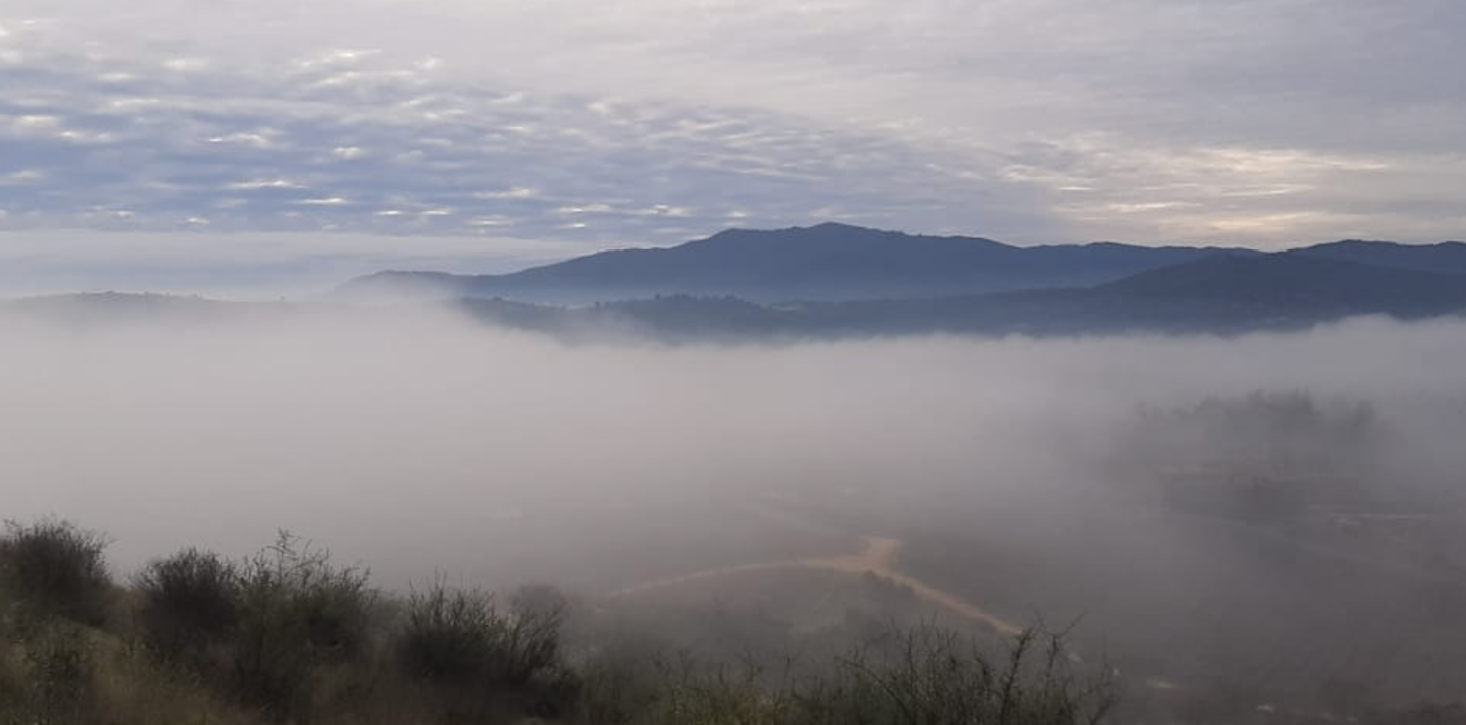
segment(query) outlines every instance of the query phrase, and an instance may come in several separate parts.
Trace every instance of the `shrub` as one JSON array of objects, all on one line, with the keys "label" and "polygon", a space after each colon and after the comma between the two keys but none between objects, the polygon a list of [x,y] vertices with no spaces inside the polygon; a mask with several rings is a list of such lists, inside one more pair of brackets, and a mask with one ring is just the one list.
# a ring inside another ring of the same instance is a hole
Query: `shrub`
[{"label": "shrub", "polygon": [[401,663],[411,675],[440,683],[476,683],[505,689],[520,688],[558,673],[562,666],[560,632],[566,609],[565,599],[549,588],[526,588],[515,594],[508,613],[497,610],[491,596],[478,591],[451,589],[439,579],[424,592],[412,593],[397,647]]},{"label": "shrub", "polygon": [[641,716],[621,721],[663,725],[740,724],[783,725],[1091,725],[1104,720],[1115,700],[1115,688],[1108,678],[1085,683],[1070,673],[1067,652],[1059,635],[1044,638],[1032,630],[1017,637],[1005,655],[994,657],[962,634],[925,625],[909,631],[893,632],[885,639],[839,660],[833,670],[815,678],[771,684],[766,674],[755,665],[662,679],[668,688]]},{"label": "shrub", "polygon": [[491,596],[479,591],[448,588],[439,578],[423,591],[413,591],[394,647],[399,665],[410,678],[436,688],[439,705],[451,718],[481,719],[518,713],[549,717],[558,716],[578,694],[578,681],[561,660],[561,628],[566,608],[564,597],[553,589],[538,587],[520,590],[512,599],[508,611],[497,609]]},{"label": "shrub", "polygon": [[430,585],[425,592],[413,591],[397,644],[398,661],[410,676],[437,683],[466,684],[488,677],[500,636],[506,626],[494,608],[490,597],[477,591],[450,589],[439,580]]},{"label": "shrub", "polygon": [[512,685],[524,685],[532,683],[548,684],[551,679],[560,679],[563,673],[561,632],[569,609],[569,603],[557,589],[544,586],[530,586],[518,590],[511,599],[507,628],[503,632],[500,657],[494,672],[499,681]]},{"label": "shrub", "polygon": [[191,548],[149,564],[134,577],[134,588],[139,600],[137,615],[141,634],[151,649],[167,660],[181,660],[182,664],[200,666],[209,652],[227,637],[237,623],[239,576],[236,566],[214,553]]},{"label": "shrub", "polygon": [[113,596],[113,587],[109,577],[103,554],[108,542],[99,534],[78,528],[70,523],[54,519],[47,519],[28,525],[6,522],[4,535],[0,537],[0,583],[27,614],[44,618],[60,617],[97,627],[107,619]]},{"label": "shrub", "polygon": [[95,722],[100,712],[95,695],[95,654],[86,630],[75,623],[54,619],[27,628],[21,640],[11,640],[10,644],[17,645],[18,655],[0,660],[0,722],[31,723],[38,725],[65,725]]},{"label": "shrub", "polygon": [[928,624],[897,635],[884,651],[871,657],[862,652],[843,661],[833,684],[804,699],[810,722],[852,722],[856,718],[895,725],[992,723],[996,725],[1071,725],[1101,722],[1117,700],[1114,683],[1106,677],[1084,683],[1071,672],[1069,654],[1061,634],[1044,635],[1030,628],[1013,639],[1004,657],[992,657],[970,638]]},{"label": "shrub", "polygon": [[641,721],[647,713],[655,711],[667,694],[667,684],[673,670],[663,652],[653,643],[642,641],[621,641],[601,649],[578,667],[579,688],[573,722],[599,725],[630,725]]},{"label": "shrub", "polygon": [[320,666],[345,663],[359,658],[368,652],[370,614],[375,595],[368,585],[366,571],[351,567],[341,568],[331,565],[328,554],[283,531],[276,543],[245,563],[237,578],[236,621],[229,638],[230,679],[235,696],[273,718],[287,719],[301,713],[309,703],[315,670]]}]

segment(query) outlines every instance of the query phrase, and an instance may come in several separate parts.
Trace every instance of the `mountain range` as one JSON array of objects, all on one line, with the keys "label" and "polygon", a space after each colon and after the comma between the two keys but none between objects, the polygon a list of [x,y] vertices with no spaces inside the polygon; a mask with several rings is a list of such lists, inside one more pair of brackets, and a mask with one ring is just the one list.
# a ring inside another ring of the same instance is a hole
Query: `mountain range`
[{"label": "mountain range", "polygon": [[[731,230],[675,247],[610,251],[505,275],[471,276],[432,272],[385,272],[349,281],[330,302],[339,305],[365,299],[450,305],[488,323],[574,337],[631,332],[672,339],[723,337],[827,337],[933,333],[1057,335],[1129,332],[1222,333],[1298,328],[1364,314],[1416,319],[1466,313],[1466,244],[1454,242],[1420,245],[1350,240],[1269,253],[1242,248],[1148,247],[1110,243],[1017,247],[982,238],[922,236],[825,223],[814,227],[767,231]],[[82,322],[139,316],[210,320],[235,308],[197,299],[95,295],[12,302],[9,308]]]},{"label": "mountain range", "polygon": [[499,298],[550,304],[581,304],[678,294],[729,296],[760,303],[918,298],[1043,288],[1092,286],[1136,273],[1195,260],[1217,253],[1251,255],[1257,252],[1240,248],[1146,247],[1104,242],[1088,244],[1018,247],[984,238],[916,235],[828,223],[810,227],[767,231],[734,229],[672,247],[613,250],[508,274],[471,276],[431,272],[384,272],[350,282],[344,289],[347,294],[453,298]]},{"label": "mountain range", "polygon": [[[934,299],[1035,290],[1092,289],[1125,282],[1102,295],[1155,293],[1170,284],[1172,293],[1250,296],[1275,287],[1277,295],[1297,297],[1309,290],[1344,305],[1369,289],[1403,305],[1402,276],[1378,270],[1408,271],[1436,275],[1466,274],[1466,244],[1405,245],[1387,242],[1345,241],[1294,249],[1280,255],[1235,247],[1137,246],[1110,242],[1020,247],[978,237],[924,236],[829,223],[811,227],[764,231],[733,229],[673,247],[612,250],[508,274],[471,276],[434,272],[384,272],[351,281],[339,291],[347,298],[497,299],[536,304],[583,305],[670,296],[729,297],[767,305]],[[1425,279],[1410,287],[1434,288],[1439,280]],[[1304,259],[1346,263],[1306,265]],[[1382,301],[1358,300],[1360,308]]]}]

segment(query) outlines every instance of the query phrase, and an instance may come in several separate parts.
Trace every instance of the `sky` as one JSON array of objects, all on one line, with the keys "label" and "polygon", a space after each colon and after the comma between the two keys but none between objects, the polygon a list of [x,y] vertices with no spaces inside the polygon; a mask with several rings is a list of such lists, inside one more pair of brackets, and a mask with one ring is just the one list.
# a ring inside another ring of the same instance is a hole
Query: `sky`
[{"label": "sky", "polygon": [[502,271],[610,247],[674,244],[732,226],[768,228],[836,221],[918,232],[980,235],[1020,244],[1118,240],[1138,243],[1239,244],[1272,249],[1350,237],[1436,242],[1466,235],[1466,5],[1456,0],[823,0],[774,3],[743,0],[224,0],[203,4],[181,0],[4,0],[0,19],[0,294],[102,288],[300,294],[381,268]]}]

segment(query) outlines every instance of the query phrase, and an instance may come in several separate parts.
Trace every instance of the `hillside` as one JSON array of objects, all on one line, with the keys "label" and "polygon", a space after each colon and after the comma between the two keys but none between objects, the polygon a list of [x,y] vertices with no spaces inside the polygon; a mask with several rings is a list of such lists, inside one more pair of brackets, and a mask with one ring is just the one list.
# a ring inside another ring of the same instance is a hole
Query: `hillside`
[{"label": "hillside", "polygon": [[[1382,315],[1402,319],[1417,319],[1466,313],[1466,287],[1459,273],[1414,270],[1407,266],[1451,247],[1393,248],[1380,253],[1398,264],[1376,265],[1321,256],[1314,248],[1271,254],[1210,254],[1187,262],[1151,269],[1096,285],[980,293],[771,304],[756,297],[704,294],[661,294],[576,307],[464,295],[448,300],[414,302],[410,305],[445,303],[485,323],[572,338],[647,336],[678,340],[775,337],[834,337],[944,333],[987,335],[1085,335],[1136,332],[1196,334],[1229,334],[1260,330],[1295,329],[1357,316]],[[31,299],[6,304],[10,310],[73,324],[106,324],[143,319],[204,322],[244,311],[290,313],[308,309],[311,304],[229,304],[190,298],[104,294]],[[596,265],[599,256],[530,271],[522,279],[551,275],[566,279]],[[774,253],[766,249],[750,256],[769,266]],[[631,260],[644,253],[608,253],[610,259]],[[1060,247],[1024,251],[1061,257]],[[724,255],[729,248],[717,242],[709,254]],[[934,244],[960,246],[971,241],[938,240]],[[865,240],[870,249],[885,250],[884,242]],[[410,278],[427,281],[444,279],[440,275]],[[986,241],[999,251],[1016,249]],[[769,240],[756,236],[755,249]],[[351,306],[332,301],[333,309]]]},{"label": "hillside", "polygon": [[1454,241],[1417,245],[1383,241],[1346,240],[1296,249],[1294,253],[1299,255],[1397,268],[1446,274],[1466,275],[1466,243]]},{"label": "hillside", "polygon": [[1018,247],[983,238],[923,236],[830,223],[811,227],[768,231],[734,229],[674,247],[613,250],[505,275],[469,276],[430,272],[386,272],[354,280],[342,289],[349,296],[378,295],[441,298],[501,298],[541,303],[577,304],[668,295],[733,296],[760,303],[915,298],[1058,287],[1086,287],[1115,280],[1143,271],[1195,260],[1221,252],[1254,255],[1250,250],[1179,247],[1145,247],[1111,243]]},{"label": "hillside", "polygon": [[771,307],[731,298],[713,298],[678,295],[569,309],[526,306],[499,300],[462,300],[457,304],[477,317],[493,323],[577,335],[596,329],[622,335],[629,330],[662,337],[689,339],[726,336],[830,337],[946,333],[989,335],[1027,334],[1044,336],[1136,332],[1224,334],[1273,329],[1294,329],[1361,315],[1383,315],[1407,320],[1466,312],[1466,286],[1451,276],[1313,258],[1286,253],[1245,258],[1217,257],[1138,274],[1113,283],[1083,289],[1051,289],[919,299],[808,303]]}]

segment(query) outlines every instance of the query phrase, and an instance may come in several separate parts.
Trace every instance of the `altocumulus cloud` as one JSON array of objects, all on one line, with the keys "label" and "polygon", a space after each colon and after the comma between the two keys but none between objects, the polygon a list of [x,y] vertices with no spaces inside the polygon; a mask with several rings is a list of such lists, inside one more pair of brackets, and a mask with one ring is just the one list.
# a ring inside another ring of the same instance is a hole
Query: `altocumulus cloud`
[{"label": "altocumulus cloud", "polygon": [[[748,108],[641,102],[537,90],[505,90],[444,76],[432,60],[402,61],[374,51],[338,50],[244,70],[191,59],[69,52],[45,42],[48,26],[38,24],[4,37],[19,59],[6,67],[9,92],[0,103],[0,146],[5,160],[2,226],[25,231],[80,228],[102,231],[339,232],[425,237],[484,234],[504,237],[598,244],[679,240],[751,219],[766,223],[790,223],[825,217],[893,222],[903,214],[936,214],[955,203],[971,201],[968,176],[940,166],[941,156],[909,143],[850,126],[836,129],[809,120]],[[1014,229],[1040,224],[1039,212],[1024,193],[995,188],[994,218],[1007,218]]]}]

